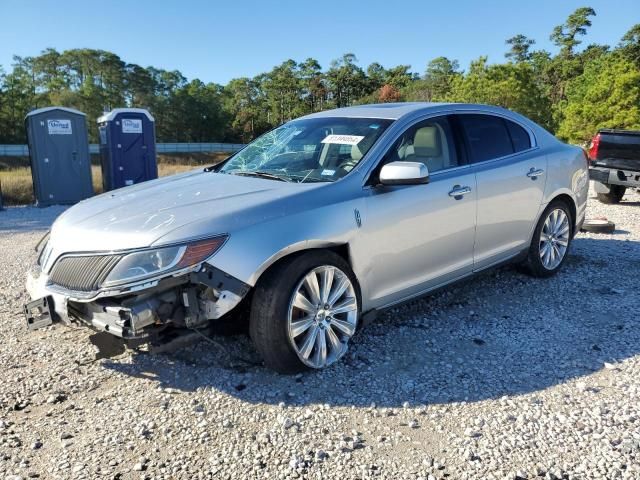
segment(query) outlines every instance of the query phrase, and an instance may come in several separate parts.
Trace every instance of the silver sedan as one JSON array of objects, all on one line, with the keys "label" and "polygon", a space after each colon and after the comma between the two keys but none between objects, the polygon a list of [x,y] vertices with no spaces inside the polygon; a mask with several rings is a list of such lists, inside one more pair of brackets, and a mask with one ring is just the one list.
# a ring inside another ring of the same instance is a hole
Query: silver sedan
[{"label": "silver sedan", "polygon": [[33,301],[25,306],[28,325],[33,329],[56,320],[80,322],[123,338],[131,344],[160,338],[171,327],[202,329],[214,322],[248,322],[250,335],[266,365],[283,373],[328,366],[343,357],[356,330],[379,311],[495,266],[515,262],[537,277],[553,276],[565,263],[572,239],[584,220],[588,186],[586,155],[581,149],[564,144],[531,120],[505,109],[481,105],[410,103],[359,106],[317,113],[289,122],[267,133],[219,165],[116,190],[79,203],[60,216],[39,248],[38,264],[26,282]]}]

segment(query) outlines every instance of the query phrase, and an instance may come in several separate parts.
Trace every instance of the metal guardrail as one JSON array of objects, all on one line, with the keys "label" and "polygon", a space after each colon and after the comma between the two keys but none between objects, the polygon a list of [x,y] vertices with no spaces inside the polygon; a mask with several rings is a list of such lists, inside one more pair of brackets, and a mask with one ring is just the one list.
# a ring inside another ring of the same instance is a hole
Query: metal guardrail
[{"label": "metal guardrail", "polygon": [[[156,143],[156,153],[176,153],[221,152],[228,152],[232,153],[237,151],[244,147],[244,144],[218,143]],[[28,145],[4,145],[0,144],[0,156],[29,156]],[[99,154],[99,144],[90,144],[90,154]]]},{"label": "metal guardrail", "polygon": [[0,145],[0,156],[28,156],[28,145]]},{"label": "metal guardrail", "polygon": [[242,144],[217,143],[158,143],[156,146],[156,153],[180,153],[203,152],[235,152],[241,149],[246,145]]}]

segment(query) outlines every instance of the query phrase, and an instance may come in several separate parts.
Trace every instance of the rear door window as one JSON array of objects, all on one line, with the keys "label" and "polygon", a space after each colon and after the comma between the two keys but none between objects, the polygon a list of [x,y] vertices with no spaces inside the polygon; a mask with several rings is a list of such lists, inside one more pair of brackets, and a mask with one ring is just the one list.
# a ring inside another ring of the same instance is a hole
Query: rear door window
[{"label": "rear door window", "polygon": [[471,162],[476,163],[502,157],[514,153],[514,148],[512,142],[506,123],[502,118],[491,115],[479,114],[463,114],[458,117],[470,151]]}]

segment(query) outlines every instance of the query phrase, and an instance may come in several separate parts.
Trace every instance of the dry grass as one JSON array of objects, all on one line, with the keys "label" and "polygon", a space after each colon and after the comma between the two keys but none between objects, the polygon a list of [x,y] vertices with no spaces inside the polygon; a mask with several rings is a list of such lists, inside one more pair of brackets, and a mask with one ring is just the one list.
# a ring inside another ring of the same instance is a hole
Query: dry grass
[{"label": "dry grass", "polygon": [[[0,185],[4,205],[22,205],[34,203],[31,171],[28,157],[0,157]],[[201,153],[197,154],[184,154],[158,155],[158,172],[161,177],[179,173],[199,167],[217,163],[229,155],[224,153]],[[92,180],[95,194],[102,193],[102,176],[100,167],[97,165],[98,159],[95,155],[92,159]]]}]

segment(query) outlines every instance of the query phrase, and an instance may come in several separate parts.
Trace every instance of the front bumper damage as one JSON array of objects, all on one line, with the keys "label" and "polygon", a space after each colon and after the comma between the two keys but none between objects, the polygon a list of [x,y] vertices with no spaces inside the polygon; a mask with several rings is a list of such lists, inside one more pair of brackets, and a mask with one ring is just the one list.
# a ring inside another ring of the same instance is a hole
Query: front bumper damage
[{"label": "front bumper damage", "polygon": [[[127,340],[148,341],[169,326],[195,328],[204,326],[213,320],[219,319],[237,307],[250,290],[250,286],[218,269],[206,263],[197,269],[180,275],[148,280],[142,284],[126,285],[104,291],[90,293],[66,291],[58,286],[50,284],[47,275],[36,270],[30,271],[27,281],[27,290],[33,301],[24,307],[29,320],[28,306],[36,307],[39,299],[44,299],[52,320],[68,323],[76,321],[87,325],[98,331],[104,331]],[[32,319],[28,324],[30,329],[46,326],[47,322],[36,322]]]}]

